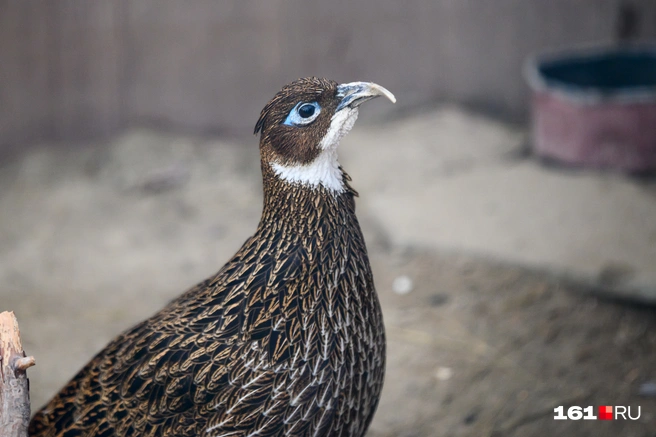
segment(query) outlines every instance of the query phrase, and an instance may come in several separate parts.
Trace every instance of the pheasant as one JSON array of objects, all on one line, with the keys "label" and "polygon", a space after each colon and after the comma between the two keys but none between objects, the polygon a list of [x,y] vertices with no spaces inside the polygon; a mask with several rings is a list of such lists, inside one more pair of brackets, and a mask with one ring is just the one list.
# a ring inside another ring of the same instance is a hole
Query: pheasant
[{"label": "pheasant", "polygon": [[384,377],[386,348],[383,320],[363,236],[355,212],[355,192],[349,184],[351,180],[337,161],[337,148],[341,139],[353,127],[361,103],[382,95],[395,102],[394,96],[380,85],[364,82],[340,84],[322,78],[303,78],[284,86],[263,109],[254,130],[259,134],[264,196],[262,218],[254,234],[217,273],[184,293],[160,311],[107,344],[31,421],[28,434],[33,437],[65,437],[80,436],[117,437],[138,436],[163,437],[330,436],[363,437],[377,408]]}]

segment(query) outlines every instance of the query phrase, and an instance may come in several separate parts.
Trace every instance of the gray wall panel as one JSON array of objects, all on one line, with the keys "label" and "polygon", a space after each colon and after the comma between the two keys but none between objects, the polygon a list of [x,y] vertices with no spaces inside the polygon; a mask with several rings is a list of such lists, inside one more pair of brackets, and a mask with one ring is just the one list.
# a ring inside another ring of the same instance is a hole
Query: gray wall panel
[{"label": "gray wall panel", "polygon": [[527,90],[521,76],[521,65],[526,55],[537,50],[617,40],[622,10],[631,9],[636,19],[629,32],[634,39],[656,39],[656,2],[652,0],[388,0],[365,1],[249,0],[104,0],[100,2],[81,0],[0,0],[0,144],[6,147],[43,138],[70,139],[110,133],[128,124],[155,123],[174,129],[241,134],[250,131],[262,105],[283,83],[300,76],[320,75],[341,80],[374,80],[396,92],[400,106],[410,107],[438,100],[461,102],[483,108],[499,116],[522,120],[526,118]]}]

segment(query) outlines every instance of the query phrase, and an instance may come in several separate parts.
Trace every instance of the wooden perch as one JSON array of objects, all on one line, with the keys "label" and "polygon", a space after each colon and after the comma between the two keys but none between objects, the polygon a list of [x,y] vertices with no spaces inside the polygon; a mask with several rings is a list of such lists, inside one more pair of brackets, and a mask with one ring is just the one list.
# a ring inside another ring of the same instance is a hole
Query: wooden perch
[{"label": "wooden perch", "polygon": [[0,436],[5,437],[27,437],[27,432],[30,416],[30,409],[29,388],[26,370],[35,364],[35,359],[31,357],[26,357],[20,341],[18,324],[14,312],[1,312],[0,317]]}]

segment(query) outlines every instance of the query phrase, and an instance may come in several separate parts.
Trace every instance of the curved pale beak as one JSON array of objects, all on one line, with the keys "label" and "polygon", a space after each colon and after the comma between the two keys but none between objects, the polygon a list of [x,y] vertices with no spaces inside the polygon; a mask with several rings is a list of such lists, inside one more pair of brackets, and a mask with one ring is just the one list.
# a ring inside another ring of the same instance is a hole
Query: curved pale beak
[{"label": "curved pale beak", "polygon": [[395,96],[389,91],[383,87],[377,84],[369,82],[353,82],[344,84],[338,85],[337,90],[337,95],[341,100],[336,110],[336,112],[347,107],[352,108],[356,108],[361,104],[376,97],[383,96],[389,99],[393,103],[397,102]]}]

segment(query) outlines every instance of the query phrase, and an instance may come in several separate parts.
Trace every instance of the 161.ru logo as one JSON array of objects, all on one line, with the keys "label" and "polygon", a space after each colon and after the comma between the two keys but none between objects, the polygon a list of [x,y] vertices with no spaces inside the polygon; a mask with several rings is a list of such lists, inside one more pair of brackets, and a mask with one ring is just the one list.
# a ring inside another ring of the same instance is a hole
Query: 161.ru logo
[{"label": "161.ru logo", "polygon": [[639,420],[641,413],[641,407],[637,406],[637,414],[635,411],[635,406],[633,412],[630,406],[598,406],[597,411],[598,415],[595,415],[595,410],[594,406],[581,407],[579,406],[572,406],[567,409],[567,413],[565,416],[565,409],[563,406],[554,407],[554,420],[561,420],[616,420],[620,419]]}]

